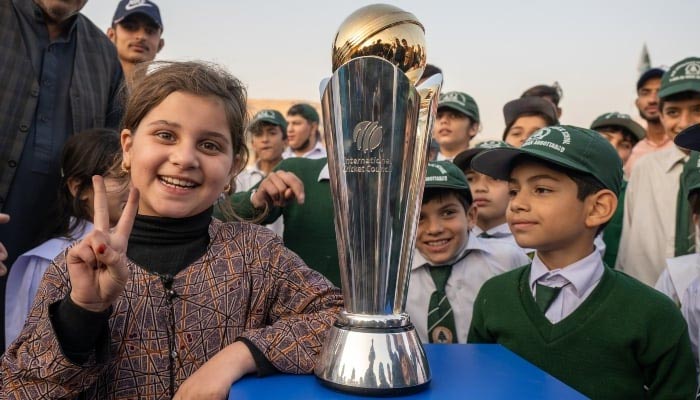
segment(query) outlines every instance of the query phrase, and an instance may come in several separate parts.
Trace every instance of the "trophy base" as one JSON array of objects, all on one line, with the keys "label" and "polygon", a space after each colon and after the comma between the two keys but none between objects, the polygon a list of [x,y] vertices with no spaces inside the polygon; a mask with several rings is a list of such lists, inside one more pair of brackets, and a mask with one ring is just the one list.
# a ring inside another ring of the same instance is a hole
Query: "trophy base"
[{"label": "trophy base", "polygon": [[415,393],[428,387],[431,379],[430,369],[423,347],[413,326],[386,329],[349,327],[336,324],[329,331],[328,337],[315,371],[317,377],[322,384],[340,391],[363,395],[380,396],[395,396]]}]

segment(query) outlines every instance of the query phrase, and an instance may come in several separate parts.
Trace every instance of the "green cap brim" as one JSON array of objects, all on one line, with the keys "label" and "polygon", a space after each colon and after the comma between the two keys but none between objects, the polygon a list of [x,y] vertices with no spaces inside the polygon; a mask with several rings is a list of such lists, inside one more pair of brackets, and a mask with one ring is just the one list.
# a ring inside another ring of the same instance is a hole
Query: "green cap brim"
[{"label": "green cap brim", "polygon": [[669,96],[688,91],[700,93],[700,80],[694,79],[689,79],[684,82],[670,84],[665,87],[661,88],[658,94],[659,98],[665,98]]},{"label": "green cap brim", "polygon": [[541,152],[536,149],[522,148],[497,148],[495,149],[488,149],[478,154],[472,159],[471,168],[476,171],[500,180],[508,181],[513,168],[514,161],[520,156],[529,156],[535,159],[553,163],[563,167],[593,175],[597,179],[602,182],[603,181],[584,166],[570,160],[562,158],[550,153]]}]

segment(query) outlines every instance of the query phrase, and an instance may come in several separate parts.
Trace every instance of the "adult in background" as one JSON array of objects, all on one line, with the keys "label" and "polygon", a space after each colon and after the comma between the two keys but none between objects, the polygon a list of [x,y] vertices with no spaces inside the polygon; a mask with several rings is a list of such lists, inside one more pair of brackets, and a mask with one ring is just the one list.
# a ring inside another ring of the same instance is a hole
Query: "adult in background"
[{"label": "adult in background", "polygon": [[300,103],[292,106],[287,113],[287,127],[288,147],[283,154],[283,158],[300,157],[311,159],[326,158],[326,149],[320,137],[319,126],[320,119],[317,111],[310,104]]},{"label": "adult in background", "polygon": [[128,85],[130,86],[139,63],[153,61],[164,45],[163,32],[163,25],[158,6],[150,0],[120,0],[114,15],[112,25],[107,31],[107,35],[116,47],[118,56]]},{"label": "adult in background", "polygon": [[643,156],[653,152],[673,147],[670,136],[668,136],[660,119],[659,100],[658,94],[661,84],[661,79],[665,71],[659,68],[652,68],[643,73],[639,78],[637,82],[637,96],[635,104],[639,112],[640,117],[646,121],[647,125],[646,132],[646,136],[635,145],[630,156],[624,165],[625,176],[629,176],[635,163]]},{"label": "adult in background", "polygon": [[[2,212],[10,215],[10,222],[0,226],[0,242],[5,245],[8,255],[5,265],[12,265],[18,256],[37,244],[45,221],[49,218],[47,211],[56,200],[60,177],[59,158],[65,140],[75,132],[96,127],[117,128],[122,112],[119,92],[123,82],[123,75],[114,47],[105,34],[80,12],[88,0],[9,0],[0,2],[0,36],[5,44],[0,50],[0,157],[0,205]],[[5,278],[0,282],[0,299],[4,299]],[[4,314],[0,312],[0,325],[4,325]]]}]

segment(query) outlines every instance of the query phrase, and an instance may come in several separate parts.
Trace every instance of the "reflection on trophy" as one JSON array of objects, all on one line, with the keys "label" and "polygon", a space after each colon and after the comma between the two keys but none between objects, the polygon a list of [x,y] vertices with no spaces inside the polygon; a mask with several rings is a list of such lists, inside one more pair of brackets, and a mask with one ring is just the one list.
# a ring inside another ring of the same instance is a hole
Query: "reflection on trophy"
[{"label": "reflection on trophy", "polygon": [[431,377],[429,366],[417,334],[404,310],[417,222],[427,161],[427,150],[442,78],[438,73],[415,88],[426,63],[423,25],[411,14],[389,5],[372,5],[357,10],[343,22],[335,38],[333,49],[333,75],[326,85],[322,98],[326,140],[345,308],[330,332],[315,371],[322,383],[341,390],[369,394],[399,394],[420,390],[429,384]]}]

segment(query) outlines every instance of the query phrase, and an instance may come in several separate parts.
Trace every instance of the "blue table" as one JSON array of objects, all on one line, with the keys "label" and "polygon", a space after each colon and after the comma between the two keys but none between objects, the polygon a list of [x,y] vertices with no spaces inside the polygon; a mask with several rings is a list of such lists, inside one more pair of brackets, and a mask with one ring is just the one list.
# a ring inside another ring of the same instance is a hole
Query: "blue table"
[{"label": "blue table", "polygon": [[[500,345],[429,345],[425,346],[432,373],[432,381],[428,389],[420,393],[404,397],[417,400],[428,399],[444,400],[451,399],[585,399],[585,397]],[[234,384],[229,395],[229,399],[244,400],[275,399],[359,399],[360,397],[335,391],[324,386],[312,375],[289,375],[281,374],[263,378],[247,377]]]}]

